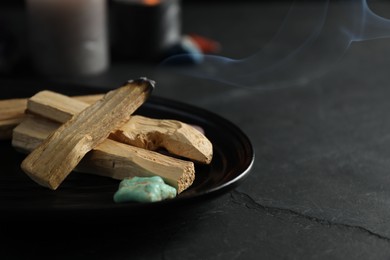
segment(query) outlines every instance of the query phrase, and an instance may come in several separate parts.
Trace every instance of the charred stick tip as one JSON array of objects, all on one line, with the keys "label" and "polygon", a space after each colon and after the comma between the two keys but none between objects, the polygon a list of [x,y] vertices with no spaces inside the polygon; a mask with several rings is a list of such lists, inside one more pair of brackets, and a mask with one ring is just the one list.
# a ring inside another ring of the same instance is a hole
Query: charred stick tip
[{"label": "charred stick tip", "polygon": [[127,83],[141,84],[145,84],[146,83],[149,87],[151,92],[155,87],[156,83],[154,80],[149,79],[145,77],[141,77],[137,79],[132,79],[127,81]]}]

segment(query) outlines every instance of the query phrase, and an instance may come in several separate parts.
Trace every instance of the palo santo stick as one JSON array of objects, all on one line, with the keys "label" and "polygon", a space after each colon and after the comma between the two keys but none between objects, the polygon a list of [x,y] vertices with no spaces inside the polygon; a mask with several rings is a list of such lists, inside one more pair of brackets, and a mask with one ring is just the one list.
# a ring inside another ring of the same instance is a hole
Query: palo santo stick
[{"label": "palo santo stick", "polygon": [[12,137],[12,131],[19,123],[23,121],[24,117],[23,115],[23,117],[11,119],[4,120],[0,121],[0,140],[4,140],[9,139]]},{"label": "palo santo stick", "polygon": [[[132,146],[122,144],[112,140],[106,139],[102,143],[86,154],[74,170],[78,172],[87,173],[108,177],[115,179],[121,180],[127,177],[132,177],[136,176],[141,177],[159,176],[163,178],[166,183],[176,188],[179,194],[193,184],[195,176],[195,170],[193,162],[178,159],[155,152]],[[19,124],[13,131],[13,135],[12,144],[14,148],[27,154],[37,147],[53,132],[60,126],[60,124],[47,119],[35,116],[31,116]]]},{"label": "palo santo stick", "polygon": [[5,139],[9,138],[12,134],[12,129],[23,120],[24,116],[24,111],[27,105],[27,99],[10,99],[6,100],[0,101],[0,139]]},{"label": "palo santo stick", "polygon": [[27,104],[27,112],[30,112],[34,114],[39,115],[57,122],[64,123],[68,121],[72,116],[77,114],[89,106],[90,104],[79,100],[68,97],[59,93],[53,92],[54,91],[43,90],[28,99]]},{"label": "palo santo stick", "polygon": [[8,99],[6,100],[1,100],[0,103],[0,112],[1,110],[0,117],[0,121],[10,119],[16,119],[24,116],[24,112],[27,106],[27,99]]},{"label": "palo santo stick", "polygon": [[112,131],[117,129],[130,119],[130,115],[140,106],[142,105],[149,96],[155,83],[147,79],[143,78],[135,81],[130,81],[117,89],[110,91],[100,100],[85,109],[62,125],[47,138],[23,160],[21,167],[29,177],[41,185],[49,188],[55,190],[82,159],[84,155],[106,139]]},{"label": "palo santo stick", "polygon": [[78,168],[84,171],[90,171],[103,176],[109,176],[113,178],[122,180],[126,177],[142,176],[147,177],[160,176],[168,184],[176,188],[178,193],[180,193],[191,185],[195,178],[195,168],[193,162],[178,159],[155,152],[132,146],[131,146],[108,139],[95,148],[92,152],[88,153]]},{"label": "palo santo stick", "polygon": [[[19,123],[23,121],[24,117],[26,116],[25,111],[27,108],[27,98],[22,98],[18,99],[10,99],[0,100],[0,140],[11,139],[12,137],[12,131]],[[93,104],[94,103],[103,97],[103,94],[96,94],[94,95],[88,95],[74,96],[73,98],[89,104]]]},{"label": "palo santo stick", "polygon": [[176,120],[158,120],[140,116],[132,116],[130,120],[119,129],[109,136],[110,138],[125,143],[150,150],[156,150],[160,148],[165,148],[168,152],[206,164],[210,163],[212,159],[212,144],[200,131],[189,125]]},{"label": "palo santo stick", "polygon": [[[172,154],[187,158],[198,162],[207,164],[211,162],[213,151],[211,142],[200,132],[192,126],[176,120],[161,120],[148,118],[140,116],[132,116],[121,128],[111,134],[109,138],[124,143],[151,150],[156,150],[160,148],[164,148]],[[79,112],[89,106],[87,103],[77,100],[61,94],[50,91],[41,91],[31,97],[28,101],[27,107],[29,112],[63,123]]]}]

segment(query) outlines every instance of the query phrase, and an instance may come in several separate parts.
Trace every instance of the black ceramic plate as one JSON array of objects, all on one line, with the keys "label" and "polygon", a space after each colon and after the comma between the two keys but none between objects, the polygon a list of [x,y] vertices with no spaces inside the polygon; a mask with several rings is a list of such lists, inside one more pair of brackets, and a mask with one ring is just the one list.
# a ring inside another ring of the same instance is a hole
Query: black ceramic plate
[{"label": "black ceramic plate", "polygon": [[[153,96],[135,112],[135,113],[155,118],[175,119],[202,127],[213,145],[214,153],[213,159],[210,165],[204,165],[196,164],[195,168],[196,174],[196,179],[192,186],[173,199],[154,203],[133,203],[117,204],[113,202],[113,194],[117,190],[119,181],[103,177],[86,174],[72,173],[67,178],[55,192],[38,185],[26,176],[20,169],[20,164],[25,156],[12,148],[10,140],[0,142],[1,165],[0,184],[0,215],[5,216],[11,216],[26,214],[30,216],[41,215],[49,216],[62,215],[105,215],[110,216],[120,214],[133,214],[157,208],[163,208],[188,204],[213,195],[220,194],[236,185],[250,172],[254,159],[254,150],[248,137],[234,124],[212,112],[193,106],[172,100]],[[85,89],[68,86],[62,90],[59,86],[53,90],[69,95],[99,93],[99,90]],[[33,88],[28,89],[16,86],[8,92],[7,98],[16,97],[27,97],[36,92]]]}]

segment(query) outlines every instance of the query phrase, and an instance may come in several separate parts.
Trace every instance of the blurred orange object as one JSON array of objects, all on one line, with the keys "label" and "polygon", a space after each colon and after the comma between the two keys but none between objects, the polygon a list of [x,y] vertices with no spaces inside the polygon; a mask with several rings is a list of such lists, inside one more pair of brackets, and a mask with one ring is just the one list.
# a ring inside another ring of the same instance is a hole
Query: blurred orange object
[{"label": "blurred orange object", "polygon": [[160,3],[160,0],[143,0],[142,3],[146,5],[150,5],[151,6],[156,5]]},{"label": "blurred orange object", "polygon": [[220,43],[216,41],[197,34],[191,33],[192,34],[188,34],[188,35],[190,38],[198,47],[202,52],[203,53],[207,54],[208,53],[216,53],[220,51],[221,47]]}]

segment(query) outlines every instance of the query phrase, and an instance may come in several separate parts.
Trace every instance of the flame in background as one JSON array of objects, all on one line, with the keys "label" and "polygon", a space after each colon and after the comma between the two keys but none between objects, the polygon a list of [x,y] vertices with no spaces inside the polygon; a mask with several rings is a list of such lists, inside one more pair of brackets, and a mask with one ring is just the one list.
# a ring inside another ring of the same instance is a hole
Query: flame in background
[{"label": "flame in background", "polygon": [[[292,5],[282,25],[272,40],[268,43],[257,53],[243,59],[233,59],[221,56],[211,55],[202,55],[202,63],[194,66],[174,67],[175,71],[196,77],[214,80],[233,85],[244,87],[273,88],[301,84],[327,73],[342,57],[353,42],[390,37],[390,20],[381,17],[374,13],[369,7],[366,0],[328,1],[316,1],[307,11],[306,6],[297,4]],[[186,54],[172,56],[163,61],[162,65],[174,64],[177,59],[182,59]],[[297,21],[302,21],[304,15],[305,22],[302,28],[296,29]]]},{"label": "flame in background", "polygon": [[160,0],[142,0],[142,3],[146,5],[152,6],[160,4]]}]

